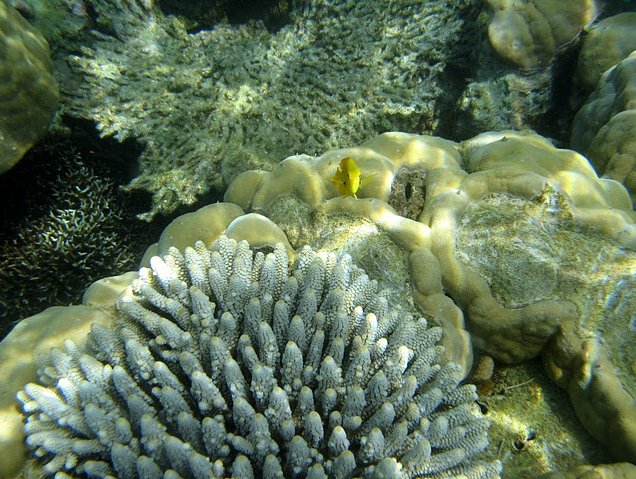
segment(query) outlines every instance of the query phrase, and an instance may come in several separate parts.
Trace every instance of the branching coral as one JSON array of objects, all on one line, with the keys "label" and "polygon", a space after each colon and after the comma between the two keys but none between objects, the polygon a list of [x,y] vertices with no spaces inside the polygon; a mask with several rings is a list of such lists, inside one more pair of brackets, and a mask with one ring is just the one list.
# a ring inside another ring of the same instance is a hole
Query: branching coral
[{"label": "branching coral", "polygon": [[0,305],[4,308],[0,316],[12,321],[32,315],[49,305],[77,302],[83,289],[100,277],[133,268],[135,228],[131,222],[126,232],[121,225],[126,218],[135,221],[126,209],[127,201],[100,169],[76,151],[66,141],[52,140],[41,146],[27,159],[0,181],[10,197],[0,207],[4,221],[0,236]]},{"label": "branching coral", "polygon": [[499,477],[500,464],[481,462],[473,458],[487,446],[488,423],[474,403],[476,396],[473,385],[459,385],[458,368],[451,363],[440,363],[442,328],[429,326],[424,318],[415,319],[392,309],[376,285],[347,255],[320,256],[307,247],[302,249],[290,270],[284,247],[278,245],[272,253],[253,252],[245,241],[239,243],[222,236],[210,251],[200,242],[181,253],[173,247],[165,258],[153,257],[150,269],[142,269],[132,292],[121,297],[118,308],[124,316],[114,330],[97,326],[90,332],[86,354],[70,342],[44,359],[39,374],[43,385],[29,384],[18,394],[27,415],[27,444],[46,461],[45,471],[50,474],[62,471],[94,477],[275,477]]}]

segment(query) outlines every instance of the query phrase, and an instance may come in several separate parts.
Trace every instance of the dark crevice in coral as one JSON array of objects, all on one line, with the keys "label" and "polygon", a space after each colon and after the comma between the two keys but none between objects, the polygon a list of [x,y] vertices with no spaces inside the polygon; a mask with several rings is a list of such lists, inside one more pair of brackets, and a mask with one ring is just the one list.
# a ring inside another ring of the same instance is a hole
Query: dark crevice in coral
[{"label": "dark crevice in coral", "polygon": [[463,66],[457,65],[448,65],[443,72],[443,81],[444,95],[438,99],[436,106],[439,121],[435,130],[432,134],[438,136],[452,140],[457,141],[464,139],[457,137],[456,126],[459,113],[457,103],[459,98],[467,84],[466,78],[470,78],[469,61]]},{"label": "dark crevice in coral", "polygon": [[261,20],[271,32],[277,31],[290,21],[289,16],[291,7],[294,2],[285,0],[258,0],[254,1],[242,0],[235,0],[230,6],[227,11],[227,17],[229,22],[233,24],[242,24],[254,20]]},{"label": "dark crevice in coral", "polygon": [[139,175],[140,169],[138,159],[143,151],[144,145],[132,139],[128,139],[121,142],[111,137],[101,137],[95,122],[65,115],[63,119],[64,126],[70,128],[73,133],[73,145],[88,154],[93,158],[94,163],[103,165],[116,183],[123,185]]},{"label": "dark crevice in coral", "polygon": [[226,21],[231,24],[245,24],[252,21],[261,21],[270,31],[275,32],[290,22],[290,12],[295,2],[291,0],[221,0],[213,2],[206,0],[159,0],[158,5],[164,14],[180,17],[186,23],[188,32],[194,34],[204,30],[209,30],[222,21]]},{"label": "dark crevice in coral", "polygon": [[[570,128],[575,115],[586,95],[581,96],[581,92],[576,87],[574,78],[577,64],[577,60],[581,45],[580,39],[557,53],[551,65],[551,84],[549,89],[551,93],[549,100],[549,109],[545,114],[538,117],[533,123],[534,128],[539,134],[557,141],[555,146],[564,147],[569,147]],[[578,95],[581,100],[576,100]]]},{"label": "dark crevice in coral", "polygon": [[597,21],[623,12],[636,12],[636,3],[632,0],[606,0],[600,2],[599,8],[601,13],[597,19]]},{"label": "dark crevice in coral", "polygon": [[471,1],[461,10],[462,26],[458,36],[454,51],[445,67],[441,77],[441,84],[445,93],[438,98],[436,106],[438,123],[433,134],[439,136],[453,140],[457,140],[456,135],[456,125],[458,113],[457,102],[473,74],[477,64],[479,49],[475,47],[484,40],[479,38],[482,34],[475,19],[479,16],[483,8],[480,2]]}]

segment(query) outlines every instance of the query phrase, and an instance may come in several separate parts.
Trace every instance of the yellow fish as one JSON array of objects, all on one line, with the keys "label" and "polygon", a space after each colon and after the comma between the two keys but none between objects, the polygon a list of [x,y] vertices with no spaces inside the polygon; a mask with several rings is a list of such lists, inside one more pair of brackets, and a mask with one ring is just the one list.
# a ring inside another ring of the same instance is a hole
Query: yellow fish
[{"label": "yellow fish", "polygon": [[350,157],[344,157],[340,162],[337,170],[335,174],[331,179],[332,184],[336,187],[339,193],[344,196],[352,196],[357,199],[356,192],[366,184],[375,175],[371,175],[365,178],[362,178],[361,171],[355,161]]}]

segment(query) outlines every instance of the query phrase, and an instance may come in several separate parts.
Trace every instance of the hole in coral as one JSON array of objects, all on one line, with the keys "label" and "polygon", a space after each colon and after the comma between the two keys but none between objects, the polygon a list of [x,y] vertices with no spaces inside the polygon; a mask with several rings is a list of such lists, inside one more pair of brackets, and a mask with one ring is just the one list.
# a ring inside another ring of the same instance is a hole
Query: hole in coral
[{"label": "hole in coral", "polygon": [[405,197],[408,201],[411,197],[412,193],[412,185],[409,183],[408,182],[405,186]]}]

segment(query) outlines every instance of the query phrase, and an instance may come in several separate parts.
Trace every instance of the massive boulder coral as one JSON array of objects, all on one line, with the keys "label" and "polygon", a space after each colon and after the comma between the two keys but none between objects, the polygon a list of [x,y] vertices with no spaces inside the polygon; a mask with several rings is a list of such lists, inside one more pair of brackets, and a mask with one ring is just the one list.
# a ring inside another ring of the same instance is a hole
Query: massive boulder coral
[{"label": "massive boulder coral", "polygon": [[566,2],[551,0],[520,0],[512,2],[504,0],[487,0],[494,12],[494,16],[488,27],[488,33],[491,45],[504,58],[525,70],[548,66],[557,50],[575,39],[581,30],[596,17],[597,9],[595,0],[573,0]]},{"label": "massive boulder coral", "polygon": [[487,446],[488,421],[479,413],[474,385],[460,385],[460,367],[441,361],[441,327],[429,327],[425,318],[415,319],[390,307],[387,298],[348,255],[318,255],[307,247],[298,252],[291,269],[284,246],[279,243],[272,253],[254,252],[246,241],[237,242],[222,235],[210,251],[201,241],[181,253],[173,246],[164,258],[152,257],[150,269],[141,269],[139,278],[117,302],[123,316],[113,329],[93,326],[85,353],[71,341],[65,342],[65,351],[54,349],[41,363],[38,376],[43,385],[30,383],[18,395],[28,416],[25,428],[27,445],[45,460],[44,472],[51,475],[61,471],[93,477],[150,478],[173,477],[361,477],[451,477],[498,478],[501,465],[472,459]]},{"label": "massive boulder coral", "polygon": [[[578,335],[601,335],[602,318],[617,322],[616,331],[627,332],[630,326],[620,323],[621,314],[606,306],[617,293],[622,311],[633,311],[633,277],[628,273],[633,266],[636,243],[635,217],[627,191],[616,181],[599,178],[585,158],[573,151],[557,149],[538,135],[495,131],[458,144],[437,138],[390,132],[372,139],[358,148],[334,150],[316,158],[301,155],[288,158],[271,172],[254,171],[241,174],[230,186],[225,198],[247,210],[265,214],[285,231],[292,245],[307,243],[356,250],[363,257],[373,255],[370,244],[381,231],[408,253],[415,302],[426,311],[444,290],[462,309],[474,344],[503,362],[518,362],[537,356],[561,328],[574,324]],[[608,423],[622,425],[616,430],[600,431],[586,414],[579,418],[601,440],[611,444],[615,456],[633,458],[633,431],[628,398],[636,395],[632,384],[619,380],[622,364],[634,364],[633,352],[611,339],[620,355],[607,352],[612,359],[603,363],[604,381],[596,380],[597,393],[607,399]],[[338,197],[330,179],[342,157],[352,156],[370,180],[358,193],[359,200]],[[573,402],[593,406],[588,397],[590,390],[583,385],[582,389],[568,388]],[[425,267],[438,270],[443,290],[431,279],[419,281],[417,272]],[[511,234],[488,235],[488,230],[500,221]],[[565,371],[578,365],[560,361],[561,377],[570,377]],[[351,216],[371,223],[371,227],[352,226]],[[589,302],[592,291],[601,291],[597,301]],[[567,247],[570,242],[585,248],[575,251]],[[420,209],[413,209],[413,199],[420,197]],[[585,367],[595,377],[594,361]],[[445,323],[446,328],[453,324],[463,330],[463,322]]]},{"label": "massive boulder coral", "polygon": [[58,86],[52,75],[52,66],[46,40],[4,0],[0,4],[0,175],[18,163],[24,154],[47,130],[58,104]]},{"label": "massive boulder coral", "polygon": [[636,142],[634,135],[636,128],[636,50],[626,58],[605,72],[601,78],[597,87],[576,115],[572,126],[571,143],[572,147],[587,155],[598,172],[606,177],[622,182],[632,195],[636,194]]},{"label": "massive boulder coral", "polygon": [[636,50],[636,12],[625,12],[604,19],[591,27],[586,33],[578,59],[576,75],[578,81],[582,87],[589,91],[596,88],[604,72],[629,56],[632,51]]}]

